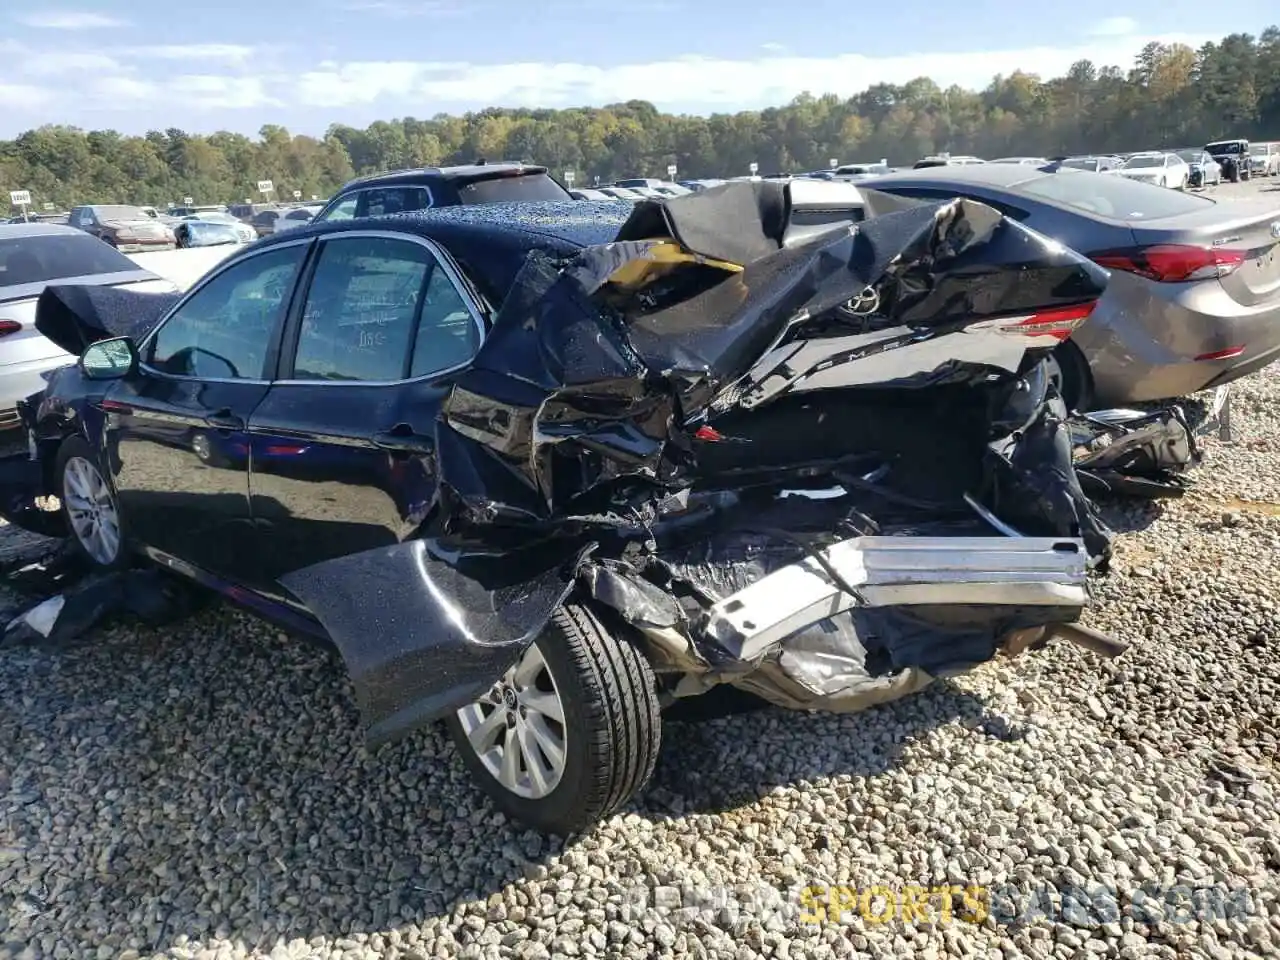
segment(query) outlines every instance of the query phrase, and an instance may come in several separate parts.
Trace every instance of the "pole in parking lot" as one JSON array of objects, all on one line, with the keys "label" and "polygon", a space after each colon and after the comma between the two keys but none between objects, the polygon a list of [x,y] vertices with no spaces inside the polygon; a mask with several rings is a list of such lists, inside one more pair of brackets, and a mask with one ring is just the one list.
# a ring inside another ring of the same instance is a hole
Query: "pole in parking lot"
[{"label": "pole in parking lot", "polygon": [[839,166],[839,162],[837,158],[829,158],[829,165],[832,170],[835,170]]},{"label": "pole in parking lot", "polygon": [[271,194],[274,190],[274,186],[272,180],[261,180],[257,182],[257,191],[269,199]]},{"label": "pole in parking lot", "polygon": [[669,180],[674,180],[677,174],[677,167],[674,163],[667,166],[667,175]]},{"label": "pole in parking lot", "polygon": [[302,192],[299,190],[294,190],[292,194],[295,201],[299,201],[302,196]]},{"label": "pole in parking lot", "polygon": [[756,176],[758,172],[759,167],[758,163],[753,161],[749,165],[749,171],[751,176]]},{"label": "pole in parking lot", "polygon": [[566,185],[570,188],[572,188],[575,181],[575,172],[572,170],[566,170],[564,173],[564,178]]}]

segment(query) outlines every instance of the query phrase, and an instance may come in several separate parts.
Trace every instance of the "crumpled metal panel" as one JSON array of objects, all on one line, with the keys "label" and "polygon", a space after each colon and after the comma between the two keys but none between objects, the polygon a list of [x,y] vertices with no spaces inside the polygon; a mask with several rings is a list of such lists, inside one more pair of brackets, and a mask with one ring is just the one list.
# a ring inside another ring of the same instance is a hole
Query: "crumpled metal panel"
[{"label": "crumpled metal panel", "polygon": [[54,284],[45,288],[37,303],[35,324],[38,331],[62,349],[77,356],[91,343],[119,336],[128,336],[137,341],[146,336],[183,295],[176,293],[142,293],[121,288],[86,285]]},{"label": "crumpled metal panel", "polygon": [[[758,184],[730,184],[729,188],[659,204],[660,218],[649,207],[635,212],[612,245],[587,248],[567,263],[532,254],[494,320],[492,332],[444,405],[439,429],[440,477],[456,519],[469,523],[517,523],[545,529],[565,521],[610,525],[644,518],[656,491],[685,485],[692,456],[686,426],[716,404],[729,408],[739,384],[796,323],[828,312],[873,287],[884,324],[909,328],[908,341],[950,333],[978,320],[1095,299],[1105,287],[1106,274],[1087,261],[973,201],[957,200],[897,210],[794,249],[781,246],[775,196]],[[602,296],[599,283],[631,255],[643,256],[639,235],[657,230],[681,237],[702,255],[746,260],[745,267],[696,294],[650,311],[617,309]],[[753,221],[757,225],[746,246],[716,240]],[[839,363],[824,355],[815,364]]]},{"label": "crumpled metal panel", "polygon": [[350,674],[371,745],[381,744],[479,698],[540,632],[573,587],[574,557],[553,548],[527,562],[515,554],[460,553],[458,546],[437,540],[415,540],[320,563],[289,574],[281,582],[318,618],[340,651]]}]

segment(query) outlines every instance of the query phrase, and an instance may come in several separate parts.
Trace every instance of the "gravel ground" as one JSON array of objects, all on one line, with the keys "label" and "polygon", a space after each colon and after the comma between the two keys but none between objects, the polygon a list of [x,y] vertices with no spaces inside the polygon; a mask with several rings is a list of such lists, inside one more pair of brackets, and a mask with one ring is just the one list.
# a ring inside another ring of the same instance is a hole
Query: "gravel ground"
[{"label": "gravel ground", "polygon": [[[66,650],[0,649],[0,958],[677,957],[1228,957],[1275,955],[1280,948],[1280,749],[1280,369],[1244,380],[1234,396],[1234,442],[1211,441],[1193,492],[1157,508],[1108,508],[1109,518],[1125,534],[1087,622],[1134,644],[1126,656],[1108,663],[1064,644],[942,683],[911,699],[847,718],[769,711],[668,727],[656,782],[634,807],[567,845],[514,828],[488,806],[437,729],[371,756],[362,748],[350,689],[335,659],[222,605],[163,631],[116,625]],[[864,920],[856,896],[872,887],[953,885],[993,890],[985,919],[964,910],[964,894],[904,919]],[[12,529],[0,531],[0,556],[34,549]],[[836,885],[855,898],[817,923]]]}]

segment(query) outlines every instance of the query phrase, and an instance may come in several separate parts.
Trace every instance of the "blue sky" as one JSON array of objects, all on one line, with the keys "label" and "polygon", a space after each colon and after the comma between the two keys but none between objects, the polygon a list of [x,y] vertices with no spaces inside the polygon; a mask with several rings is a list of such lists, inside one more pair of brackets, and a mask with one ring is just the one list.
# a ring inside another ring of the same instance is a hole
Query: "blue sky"
[{"label": "blue sky", "polygon": [[594,0],[212,0],[88,0],[78,5],[0,3],[0,138],[46,122],[136,132],[174,126],[203,133],[222,128],[254,134],[263,123],[281,123],[293,132],[320,134],[333,121],[363,126],[375,119],[463,111],[491,105],[563,107],[641,98],[678,112],[730,111],[782,103],[804,90],[850,95],[877,81],[902,82],[923,74],[942,82],[980,88],[995,74],[1019,69],[1057,76],[1079,57],[1126,67],[1149,39],[1197,45],[1237,30],[1256,34],[1280,13],[1268,15],[1264,5],[1206,7],[1202,0],[1162,0],[1157,16],[1129,17],[1118,11],[1158,9],[1096,0],[1031,5],[1024,0],[973,0],[949,5],[918,0],[869,6],[842,0],[729,4],[672,0],[613,5]]}]

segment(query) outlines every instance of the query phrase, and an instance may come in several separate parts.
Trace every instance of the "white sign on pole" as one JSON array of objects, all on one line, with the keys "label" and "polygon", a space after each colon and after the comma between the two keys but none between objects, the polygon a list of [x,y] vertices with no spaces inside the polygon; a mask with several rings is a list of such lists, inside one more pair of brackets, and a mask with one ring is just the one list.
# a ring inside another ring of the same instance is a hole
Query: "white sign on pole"
[{"label": "white sign on pole", "polygon": [[311,200],[313,201],[317,201],[320,199],[318,195],[311,195]]},{"label": "white sign on pole", "polygon": [[667,172],[668,178],[674,178],[677,174],[677,166],[674,164],[672,164],[667,166]]},{"label": "white sign on pole", "polygon": [[757,174],[759,167],[757,162],[751,162],[749,165],[749,171],[752,176],[754,176]]},{"label": "white sign on pole", "polygon": [[564,178],[567,185],[572,186],[575,180],[575,172],[571,170],[566,170],[564,173]]},{"label": "white sign on pole", "polygon": [[188,196],[183,198],[183,205],[189,207],[194,205],[194,199]]},{"label": "white sign on pole", "polygon": [[50,211],[54,210],[54,204],[51,202],[46,202],[42,204],[44,211]]},{"label": "white sign on pole", "polygon": [[300,200],[303,193],[299,190],[294,190],[292,193],[294,200]]},{"label": "white sign on pole", "polygon": [[272,180],[261,180],[257,182],[257,188],[260,193],[266,194],[272,192],[274,188]]},{"label": "white sign on pole", "polygon": [[831,169],[835,169],[839,166],[839,162],[837,158],[829,158],[829,164]]},{"label": "white sign on pole", "polygon": [[31,204],[31,193],[27,190],[14,190],[9,193],[11,204],[17,206],[26,206]]}]

